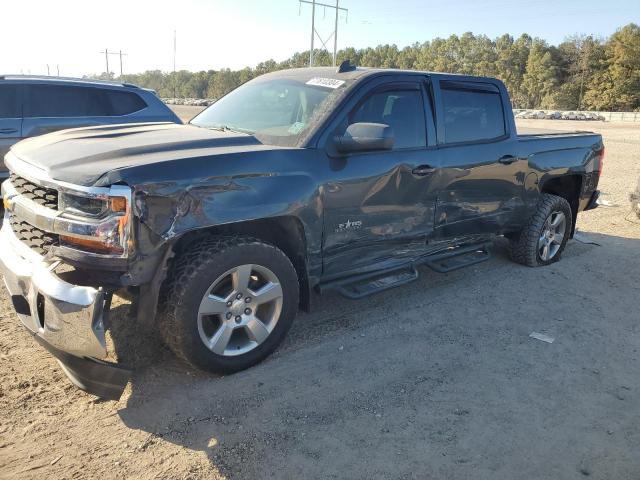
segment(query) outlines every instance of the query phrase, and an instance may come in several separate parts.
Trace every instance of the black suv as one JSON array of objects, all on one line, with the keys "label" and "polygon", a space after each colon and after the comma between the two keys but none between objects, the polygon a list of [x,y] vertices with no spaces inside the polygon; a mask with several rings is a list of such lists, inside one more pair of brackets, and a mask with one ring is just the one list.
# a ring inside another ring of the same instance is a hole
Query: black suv
[{"label": "black suv", "polygon": [[8,172],[1,160],[12,145],[22,139],[62,129],[96,125],[150,122],[165,122],[182,123],[179,119],[156,95],[154,91],[140,88],[130,84],[81,79],[71,79],[54,77],[10,76],[0,76],[0,178],[8,178]]}]

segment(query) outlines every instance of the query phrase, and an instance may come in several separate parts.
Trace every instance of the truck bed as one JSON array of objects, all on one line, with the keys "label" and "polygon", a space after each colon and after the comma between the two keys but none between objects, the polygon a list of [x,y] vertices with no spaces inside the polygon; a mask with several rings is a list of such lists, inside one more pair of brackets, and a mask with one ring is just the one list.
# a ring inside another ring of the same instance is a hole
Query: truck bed
[{"label": "truck bed", "polygon": [[523,127],[521,128],[517,128],[517,133],[518,139],[524,140],[532,138],[548,137],[567,136],[571,136],[594,135],[595,133],[590,131],[564,130],[547,129],[539,128]]}]

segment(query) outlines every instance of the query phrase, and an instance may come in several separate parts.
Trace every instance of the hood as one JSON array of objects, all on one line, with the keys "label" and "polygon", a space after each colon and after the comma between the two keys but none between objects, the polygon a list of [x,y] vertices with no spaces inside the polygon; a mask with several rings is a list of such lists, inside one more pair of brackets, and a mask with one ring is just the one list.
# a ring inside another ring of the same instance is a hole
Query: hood
[{"label": "hood", "polygon": [[212,130],[189,125],[179,125],[171,123],[151,123],[90,127],[59,131],[23,141],[12,147],[11,151],[19,159],[45,171],[50,178],[82,186],[92,186],[105,174],[113,171],[130,167],[191,158],[278,148],[260,143],[254,136],[236,132]]}]

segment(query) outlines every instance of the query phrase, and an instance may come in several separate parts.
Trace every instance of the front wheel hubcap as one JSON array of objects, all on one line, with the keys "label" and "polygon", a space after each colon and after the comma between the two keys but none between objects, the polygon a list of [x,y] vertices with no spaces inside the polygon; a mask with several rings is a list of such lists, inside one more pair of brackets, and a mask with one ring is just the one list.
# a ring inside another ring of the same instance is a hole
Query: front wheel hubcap
[{"label": "front wheel hubcap", "polygon": [[558,253],[562,245],[565,236],[566,228],[566,217],[564,213],[560,211],[554,211],[546,220],[541,233],[538,244],[538,254],[541,260],[548,261],[554,258]]},{"label": "front wheel hubcap", "polygon": [[[281,314],[283,302],[283,292],[278,277],[269,269],[259,265],[247,264],[230,269],[215,280],[205,292],[198,310],[198,329],[200,337],[207,348],[216,354],[226,356],[240,355],[249,352],[264,342],[275,328]],[[247,303],[251,303],[251,308],[247,308]]]}]

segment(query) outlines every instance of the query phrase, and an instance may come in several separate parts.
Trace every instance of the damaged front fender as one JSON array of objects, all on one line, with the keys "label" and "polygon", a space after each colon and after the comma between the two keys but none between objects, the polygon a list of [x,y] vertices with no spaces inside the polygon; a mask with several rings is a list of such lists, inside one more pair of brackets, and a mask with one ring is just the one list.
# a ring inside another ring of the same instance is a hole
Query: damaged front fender
[{"label": "damaged front fender", "polygon": [[[311,167],[318,163],[315,151],[295,148],[295,153],[286,149],[209,157],[207,161],[191,158],[155,166],[152,171],[147,165],[110,173],[102,183],[125,183],[133,186],[133,199],[135,254],[130,260],[128,270],[123,276],[123,284],[139,286],[138,316],[141,320],[150,322],[154,319],[160,287],[167,275],[168,261],[174,253],[174,247],[187,236],[204,232],[245,233],[247,224],[260,221],[263,226],[283,218],[293,218],[300,227],[294,231],[303,236],[300,243],[305,249],[292,255],[292,263],[304,263],[304,274],[318,275],[322,267],[322,231],[323,213],[320,190],[314,178],[321,176]],[[267,242],[273,237],[272,232],[266,231]],[[269,171],[264,171],[264,165],[269,165]],[[216,170],[226,175],[215,175]]]}]

